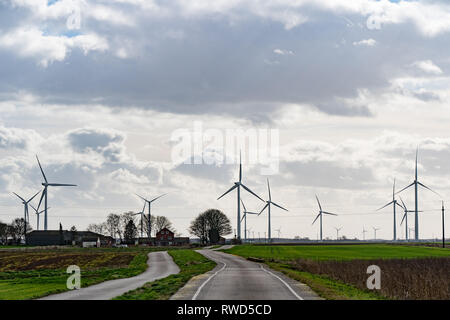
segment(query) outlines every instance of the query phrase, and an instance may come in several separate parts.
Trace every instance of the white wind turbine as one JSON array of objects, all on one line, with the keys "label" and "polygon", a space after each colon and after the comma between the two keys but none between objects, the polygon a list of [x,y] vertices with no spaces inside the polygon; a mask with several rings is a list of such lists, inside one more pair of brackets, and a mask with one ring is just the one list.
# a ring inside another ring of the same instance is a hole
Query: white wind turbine
[{"label": "white wind turbine", "polygon": [[314,220],[312,224],[313,225],[320,216],[320,241],[324,240],[323,239],[323,217],[322,219],[323,214],[325,214],[337,216],[337,214],[332,213],[324,211],[323,211],[319,200],[317,195],[316,194],[316,198],[319,208],[319,213]]},{"label": "white wind turbine", "polygon": [[274,231],[277,231],[278,235],[278,239],[280,239],[281,235],[281,227],[280,227]]},{"label": "white wind turbine", "polygon": [[268,239],[269,243],[270,243],[272,239],[271,236],[271,205],[273,205],[283,210],[288,211],[288,210],[277,204],[271,200],[271,193],[270,188],[269,179],[267,179],[267,183],[268,189],[269,200],[266,201],[266,205],[263,208],[258,215],[260,215],[267,207],[268,211]]},{"label": "white wind turbine", "polygon": [[376,240],[377,239],[376,236],[376,232],[381,229],[379,228],[372,227],[374,231],[374,239]]},{"label": "white wind turbine", "polygon": [[[151,239],[151,204],[155,201],[164,196],[168,194],[163,194],[151,200],[147,200],[147,199],[137,194],[135,194],[139,197],[143,200],[144,200],[147,205],[148,203],[148,238]],[[145,209],[145,204],[144,207]]]},{"label": "white wind turbine", "polygon": [[217,199],[218,200],[220,199],[235,189],[237,189],[237,239],[240,240],[241,238],[241,216],[240,211],[241,213],[240,207],[241,203],[240,202],[240,189],[241,187],[262,201],[265,201],[257,195],[242,183],[242,162],[241,155],[240,155],[239,176],[239,181],[234,183],[234,185]]},{"label": "white wind turbine", "polygon": [[[404,202],[400,196],[400,199],[402,203],[402,207],[404,211],[404,214],[402,218],[400,226],[401,225],[402,225],[405,220],[405,238],[407,242],[409,240],[408,233],[409,228],[408,227],[408,213],[415,212],[414,210],[409,210]],[[418,211],[421,212],[423,211]]]},{"label": "white wind turbine", "polygon": [[377,210],[377,211],[381,210],[386,207],[392,204],[393,206],[393,240],[396,241],[397,239],[396,220],[396,206],[403,208],[398,202],[395,198],[395,180],[394,178],[393,188],[392,201],[382,207],[378,209]]},{"label": "white wind turbine", "polygon": [[48,217],[47,213],[48,209],[48,187],[50,186],[54,187],[73,186],[73,187],[77,185],[71,184],[50,183],[49,183],[44,172],[38,157],[36,154],[36,158],[42,174],[44,179],[44,181],[42,184],[44,187],[43,193],[42,193],[37,210],[39,210],[41,204],[44,197],[44,230],[47,230],[48,224]]},{"label": "white wind turbine", "polygon": [[14,192],[12,193],[16,196],[21,200],[23,205],[24,205],[24,237],[26,237],[27,223],[29,223],[29,219],[28,204],[42,191],[39,191],[28,200],[26,200],[22,197],[16,193]]},{"label": "white wind turbine", "polygon": [[415,211],[414,209],[415,215],[415,241],[419,240],[419,224],[418,211],[419,213],[418,206],[418,187],[420,186],[434,193],[439,196],[441,196],[439,194],[431,189],[420,182],[418,180],[418,147],[416,151],[415,173],[415,180],[409,185],[404,188],[398,192],[396,193],[399,193],[407,189],[412,186],[414,186],[415,190]]},{"label": "white wind turbine", "polygon": [[255,214],[257,215],[258,213],[247,211],[247,210],[241,198],[241,202],[244,210],[242,219],[241,217],[241,223],[243,219],[244,221],[244,238],[246,242],[247,240],[247,234],[250,229],[247,230],[247,214]]},{"label": "white wind turbine", "polygon": [[144,223],[145,208],[147,203],[148,202],[144,201],[144,205],[143,209],[139,212],[132,214],[133,216],[140,215],[141,215],[140,220],[141,237],[142,239],[143,237],[143,226],[145,222]]},{"label": "white wind turbine", "polygon": [[369,231],[365,230],[364,226],[362,231],[363,235],[363,240],[365,240],[365,233],[366,233]]},{"label": "white wind turbine", "polygon": [[335,227],[336,233],[337,231],[337,236],[336,240],[339,240],[339,231],[343,228],[341,227],[339,228]]},{"label": "white wind turbine", "polygon": [[[34,206],[30,204],[30,205],[35,212],[37,216],[37,229],[39,232],[40,224],[40,214],[42,214],[45,210],[38,211]],[[51,207],[47,208],[50,209],[50,208]]]}]

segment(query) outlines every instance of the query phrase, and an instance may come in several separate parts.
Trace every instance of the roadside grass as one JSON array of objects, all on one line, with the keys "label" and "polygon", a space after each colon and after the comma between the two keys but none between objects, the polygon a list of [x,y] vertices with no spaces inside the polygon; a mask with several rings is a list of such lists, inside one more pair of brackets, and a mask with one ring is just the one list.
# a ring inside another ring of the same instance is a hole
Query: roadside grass
[{"label": "roadside grass", "polygon": [[76,248],[78,249],[56,250],[22,251],[0,251],[0,300],[22,300],[38,298],[51,294],[67,291],[66,282],[69,275],[65,272],[69,265],[75,264],[81,268],[81,286],[85,287],[105,281],[135,276],[145,271],[147,267],[148,252],[153,251],[166,250],[166,248],[122,248],[86,249]]},{"label": "roadside grass", "polygon": [[206,258],[202,255],[192,250],[187,249],[183,250],[169,250],[168,252],[172,257],[175,263],[179,266],[180,270],[178,274],[168,276],[168,277],[147,283],[142,287],[128,292],[121,296],[114,298],[114,300],[167,300],[189,281],[193,277],[202,274],[211,270],[216,266],[216,263]]},{"label": "roadside grass", "polygon": [[381,244],[379,245],[318,245],[278,246],[245,245],[235,246],[230,249],[224,250],[224,252],[238,255],[246,258],[253,257],[268,260],[288,261],[298,259],[333,260],[373,259],[413,258],[432,257],[450,257],[450,249],[419,246],[405,246],[385,245]]},{"label": "roadside grass", "polygon": [[284,263],[268,262],[267,265],[273,269],[281,272],[291,278],[307,285],[318,295],[322,298],[329,300],[381,300],[386,298],[375,292],[369,292],[356,287],[323,275],[319,275],[295,269],[289,264]]}]

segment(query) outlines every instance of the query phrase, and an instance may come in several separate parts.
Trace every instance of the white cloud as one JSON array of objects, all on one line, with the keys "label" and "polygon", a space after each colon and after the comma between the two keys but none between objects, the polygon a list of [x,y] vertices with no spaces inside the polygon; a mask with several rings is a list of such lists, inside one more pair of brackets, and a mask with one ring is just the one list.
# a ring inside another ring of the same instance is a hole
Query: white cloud
[{"label": "white cloud", "polygon": [[272,51],[276,54],[281,55],[294,55],[294,52],[290,50],[274,49],[274,51]]},{"label": "white cloud", "polygon": [[353,42],[353,45],[356,46],[366,46],[371,47],[376,45],[377,43],[375,39],[369,38],[370,39],[365,39],[358,41]]},{"label": "white cloud", "polygon": [[46,35],[40,30],[34,27],[20,27],[0,37],[0,47],[6,48],[15,51],[19,55],[23,57],[30,57],[37,58],[40,64],[45,67],[54,61],[63,61],[72,48],[77,48],[82,49],[85,55],[90,51],[104,51],[108,49],[108,44],[106,40],[95,34],[80,35],[73,37]]},{"label": "white cloud", "polygon": [[417,61],[413,63],[413,65],[422,71],[426,72],[426,73],[438,75],[442,74],[444,72],[439,67],[430,60],[425,60],[421,61]]}]

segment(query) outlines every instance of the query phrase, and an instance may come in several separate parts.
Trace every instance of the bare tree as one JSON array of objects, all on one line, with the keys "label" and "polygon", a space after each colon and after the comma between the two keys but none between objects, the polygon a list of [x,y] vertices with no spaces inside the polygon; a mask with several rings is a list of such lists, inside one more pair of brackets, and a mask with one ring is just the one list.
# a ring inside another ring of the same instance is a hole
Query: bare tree
[{"label": "bare tree", "polygon": [[111,237],[115,238],[118,233],[120,233],[120,215],[112,213],[110,213],[107,218],[106,223],[105,222],[107,231]]},{"label": "bare tree", "polygon": [[128,212],[122,213],[120,216],[119,223],[119,227],[117,231],[119,236],[120,240],[123,240],[124,239],[124,235],[127,224],[131,221],[133,222],[133,225],[135,223],[134,212],[130,211]]},{"label": "bare tree", "polygon": [[101,224],[89,224],[87,228],[87,231],[90,231],[96,233],[101,234],[103,235],[106,229],[106,225],[103,223],[99,223]]},{"label": "bare tree", "polygon": [[[25,220],[22,218],[17,218],[12,221],[12,222],[9,229],[10,236],[13,238],[16,243],[20,243],[20,239],[24,236],[25,224]],[[32,230],[32,229],[29,223],[26,223],[26,232],[28,232]]]},{"label": "bare tree", "polygon": [[164,216],[158,216],[156,217],[155,226],[155,233],[159,232],[160,231],[165,228],[166,228],[172,231],[172,232],[176,232],[175,231],[172,226],[172,224],[168,218]]}]

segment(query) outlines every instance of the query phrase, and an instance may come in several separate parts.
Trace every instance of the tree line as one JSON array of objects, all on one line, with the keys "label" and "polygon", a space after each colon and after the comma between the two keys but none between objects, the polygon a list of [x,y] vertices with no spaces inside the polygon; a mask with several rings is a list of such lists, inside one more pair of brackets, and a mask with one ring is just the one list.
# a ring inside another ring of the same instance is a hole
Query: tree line
[{"label": "tree line", "polygon": [[[148,216],[144,215],[142,221],[140,215],[136,215],[136,213],[130,211],[120,214],[110,213],[104,222],[97,224],[88,224],[87,230],[104,235],[108,235],[116,239],[125,240],[131,240],[141,235],[141,226],[142,228],[144,237],[149,237],[149,231]],[[151,221],[151,232],[153,237],[162,229],[166,228],[177,234],[176,230],[173,228],[172,223],[166,216],[151,216],[150,223]]]},{"label": "tree line", "polygon": [[[11,239],[13,243],[20,244],[22,237],[23,239],[25,224],[25,220],[22,218],[15,218],[11,223],[7,224],[0,221],[0,243],[4,244],[4,245],[8,244],[8,239]],[[26,227],[28,232],[32,230],[32,229],[28,222]]]}]

